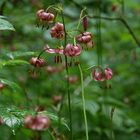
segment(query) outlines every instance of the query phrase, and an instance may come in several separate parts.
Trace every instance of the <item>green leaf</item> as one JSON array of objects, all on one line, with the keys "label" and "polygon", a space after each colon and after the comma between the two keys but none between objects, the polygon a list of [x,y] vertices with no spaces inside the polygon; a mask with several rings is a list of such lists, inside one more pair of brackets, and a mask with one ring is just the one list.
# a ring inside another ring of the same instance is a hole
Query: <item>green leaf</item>
[{"label": "green leaf", "polygon": [[[86,104],[85,105],[86,111],[87,111],[93,115],[95,115],[99,109],[99,107],[97,103],[92,100],[88,99],[86,99]],[[82,110],[83,109],[82,100],[82,99],[75,98],[74,100],[73,98],[73,103],[75,106],[76,107],[81,109]]]},{"label": "green leaf", "polygon": [[108,98],[100,98],[100,102],[113,106],[120,107],[126,107],[126,105],[122,102],[111,97],[106,97]]},{"label": "green leaf", "polygon": [[11,54],[11,52],[7,54],[8,57],[12,59],[20,57],[28,56],[32,56],[37,54],[39,53],[33,52],[12,52]]},{"label": "green leaf", "polygon": [[25,111],[21,111],[15,107],[13,106],[9,107],[2,105],[0,105],[0,116],[3,120],[5,124],[13,129],[17,126],[21,125],[21,124],[23,120],[24,115],[26,114]]},{"label": "green leaf", "polygon": [[[17,108],[18,107],[12,106],[0,105],[0,116],[3,120],[5,124],[11,128],[12,128],[12,131],[16,129],[15,128],[23,124],[23,122],[24,118],[28,115],[35,115],[36,113],[35,111],[25,110],[27,109],[21,110]],[[53,123],[55,123],[59,122],[59,118],[54,114],[47,111],[41,111],[43,112],[38,112],[39,114],[43,114],[47,116],[51,119]],[[61,118],[60,121],[61,124],[64,125],[69,131],[69,128],[66,122],[67,121],[63,119],[65,118]]]},{"label": "green leaf", "polygon": [[20,86],[19,86],[14,82],[12,82],[8,80],[0,78],[0,82],[4,84],[4,85],[8,85],[10,87],[14,90],[21,90]]},{"label": "green leaf", "polygon": [[9,61],[4,61],[0,62],[0,68],[3,68],[5,66],[9,66],[18,65],[25,64],[29,64],[27,61],[23,60],[7,60]]},{"label": "green leaf", "polygon": [[1,18],[0,19],[0,30],[10,30],[15,31],[15,30],[12,24],[6,20]]},{"label": "green leaf", "polygon": [[[40,114],[45,114],[55,123],[59,123],[59,119],[58,116],[57,116],[54,114],[47,111],[42,111],[44,112],[40,112]],[[64,126],[69,130],[70,130],[69,126],[67,124],[65,119],[63,118],[61,118],[60,121],[60,123]]]}]

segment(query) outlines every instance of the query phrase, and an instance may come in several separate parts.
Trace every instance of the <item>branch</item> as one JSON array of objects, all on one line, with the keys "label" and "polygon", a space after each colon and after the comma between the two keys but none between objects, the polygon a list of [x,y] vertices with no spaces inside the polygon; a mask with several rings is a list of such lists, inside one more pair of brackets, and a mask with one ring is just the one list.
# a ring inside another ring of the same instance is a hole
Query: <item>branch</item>
[{"label": "branch", "polygon": [[90,16],[88,15],[89,18],[100,18],[104,20],[114,21],[112,20],[121,21],[122,22],[129,32],[130,34],[131,35],[138,46],[139,47],[140,47],[140,43],[138,39],[129,25],[125,19],[120,17],[121,18],[116,18],[104,17],[94,16]]}]

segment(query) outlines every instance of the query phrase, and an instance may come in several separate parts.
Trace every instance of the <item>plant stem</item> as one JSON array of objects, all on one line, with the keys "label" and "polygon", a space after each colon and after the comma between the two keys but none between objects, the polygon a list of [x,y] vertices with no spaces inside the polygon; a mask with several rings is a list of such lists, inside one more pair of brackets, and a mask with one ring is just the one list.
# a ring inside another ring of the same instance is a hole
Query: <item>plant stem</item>
[{"label": "plant stem", "polygon": [[[113,20],[121,21],[128,30],[130,34],[131,35],[138,46],[139,48],[140,46],[140,42],[136,36],[132,29],[129,25],[127,21],[123,18],[121,17],[122,18],[118,17],[114,18],[106,17],[99,16],[95,15],[96,16],[89,16],[87,13],[87,17],[95,19],[93,18],[100,18],[104,20],[114,21]],[[84,7],[73,0],[71,0],[75,5],[81,9],[85,8]],[[124,0],[121,1],[122,5],[122,13],[125,14],[125,9]]]},{"label": "plant stem", "polygon": [[114,138],[113,129],[113,117],[115,109],[115,107],[113,107],[111,108],[110,117],[110,122],[111,120],[110,124],[111,122],[110,128],[111,126],[111,140],[112,140],[116,139]]},{"label": "plant stem", "polygon": [[[70,130],[70,140],[73,140],[73,136],[72,123],[72,118],[71,107],[71,103],[70,88],[69,82],[67,79],[67,87],[68,101],[69,114],[69,118],[70,124],[69,122]],[[62,20],[64,27],[65,36],[64,41],[64,46],[66,46],[67,42],[67,34],[65,24],[64,15],[62,10],[61,12]],[[67,57],[65,54],[65,58],[66,72],[68,78],[69,76],[69,71],[67,62],[68,60],[67,61]],[[61,0],[60,1],[61,5],[62,4]]]},{"label": "plant stem", "polygon": [[82,98],[83,111],[85,124],[86,134],[86,140],[89,140],[88,131],[87,117],[86,114],[85,102],[84,91],[83,77],[83,73],[81,67],[81,66],[79,63],[78,66],[80,72],[81,84]]},{"label": "plant stem", "polygon": [[129,25],[125,19],[120,17],[112,18],[108,17],[96,16],[90,16],[88,15],[89,18],[99,18],[104,20],[113,21],[113,20],[120,21],[122,22],[129,32],[130,34],[131,35],[138,46],[139,47],[140,47],[140,43],[138,39]]},{"label": "plant stem", "polygon": [[124,0],[121,0],[121,10],[122,14],[121,12],[122,16],[124,16],[125,12],[125,7]]},{"label": "plant stem", "polygon": [[[101,66],[102,64],[102,47],[101,34],[101,18],[98,18],[96,21],[97,31],[97,50],[98,62],[98,66]],[[101,2],[102,1],[98,0],[98,4],[97,15],[100,17],[101,13]]]}]

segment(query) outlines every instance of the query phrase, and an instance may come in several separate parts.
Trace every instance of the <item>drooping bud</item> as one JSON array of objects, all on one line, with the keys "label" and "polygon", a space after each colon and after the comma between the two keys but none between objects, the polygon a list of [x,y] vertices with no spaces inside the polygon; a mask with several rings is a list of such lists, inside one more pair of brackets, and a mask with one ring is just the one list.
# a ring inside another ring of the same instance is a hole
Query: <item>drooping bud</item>
[{"label": "drooping bud", "polygon": [[43,67],[45,64],[45,60],[37,57],[32,57],[29,62],[30,62],[30,64],[36,67]]},{"label": "drooping bud", "polygon": [[89,18],[85,17],[83,19],[83,27],[85,31],[87,30],[88,26],[88,19]]},{"label": "drooping bud", "polygon": [[115,12],[117,8],[117,7],[114,3],[111,8],[112,12]]}]

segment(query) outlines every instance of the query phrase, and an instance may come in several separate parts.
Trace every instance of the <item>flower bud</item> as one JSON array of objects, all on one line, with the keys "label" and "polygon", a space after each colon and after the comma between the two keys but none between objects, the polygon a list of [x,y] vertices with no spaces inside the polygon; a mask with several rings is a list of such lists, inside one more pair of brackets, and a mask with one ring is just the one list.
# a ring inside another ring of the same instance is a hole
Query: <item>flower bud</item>
[{"label": "flower bud", "polygon": [[37,57],[32,57],[29,62],[30,62],[30,64],[36,67],[43,67],[45,64],[45,60]]},{"label": "flower bud", "polygon": [[83,27],[85,31],[87,30],[88,26],[88,19],[89,18],[85,17],[83,19]]}]

